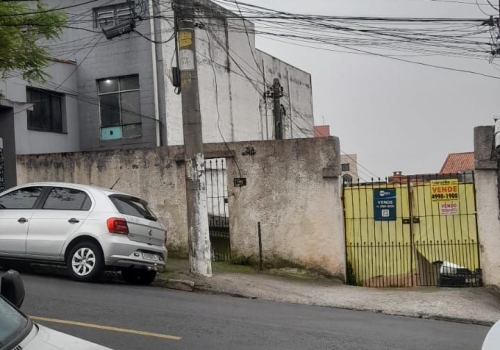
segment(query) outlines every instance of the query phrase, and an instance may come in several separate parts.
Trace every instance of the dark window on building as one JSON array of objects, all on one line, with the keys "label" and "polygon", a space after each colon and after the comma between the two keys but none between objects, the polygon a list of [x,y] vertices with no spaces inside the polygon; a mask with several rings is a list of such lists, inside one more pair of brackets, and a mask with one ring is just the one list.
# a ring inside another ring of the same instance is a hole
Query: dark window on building
[{"label": "dark window on building", "polygon": [[126,23],[132,21],[134,18],[133,7],[134,9],[134,2],[128,2],[124,3],[96,8],[93,10],[94,14],[94,24],[96,28],[105,27],[111,27],[116,26],[122,23]]},{"label": "dark window on building", "polygon": [[63,133],[63,103],[64,95],[49,91],[31,88],[27,88],[27,103],[33,103],[33,111],[27,110],[28,119],[28,129],[32,130]]},{"label": "dark window on building", "polygon": [[341,165],[342,169],[342,171],[350,171],[350,164],[348,163],[343,164]]},{"label": "dark window on building", "polygon": [[140,137],[142,133],[142,123],[140,111],[140,103],[139,76],[130,76],[104,79],[98,81],[98,90],[100,106],[101,132],[101,140],[109,140],[127,138]]},{"label": "dark window on building", "polygon": [[42,191],[43,187],[28,187],[11,192],[0,197],[0,209],[32,209]]},{"label": "dark window on building", "polygon": [[53,188],[49,194],[42,209],[65,210],[89,210],[91,206],[91,202],[89,198],[86,193],[75,189],[63,188]]}]

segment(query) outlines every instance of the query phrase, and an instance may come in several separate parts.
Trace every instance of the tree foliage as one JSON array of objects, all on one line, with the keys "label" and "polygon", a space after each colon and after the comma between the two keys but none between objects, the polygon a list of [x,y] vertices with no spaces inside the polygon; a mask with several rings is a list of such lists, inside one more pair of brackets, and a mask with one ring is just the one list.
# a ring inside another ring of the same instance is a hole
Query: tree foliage
[{"label": "tree foliage", "polygon": [[0,0],[0,77],[5,78],[9,72],[14,71],[19,72],[25,80],[36,82],[44,82],[48,77],[43,69],[48,65],[49,57],[47,49],[42,43],[45,41],[59,38],[63,28],[66,26],[66,16],[64,12],[56,11],[48,8],[38,1],[35,8],[22,2],[13,1],[5,2]]}]

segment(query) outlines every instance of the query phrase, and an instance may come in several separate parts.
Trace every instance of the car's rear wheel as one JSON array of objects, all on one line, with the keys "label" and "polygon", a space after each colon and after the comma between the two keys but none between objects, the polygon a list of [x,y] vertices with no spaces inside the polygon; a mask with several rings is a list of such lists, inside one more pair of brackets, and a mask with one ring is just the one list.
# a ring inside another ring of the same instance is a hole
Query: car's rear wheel
[{"label": "car's rear wheel", "polygon": [[75,280],[85,282],[94,281],[100,278],[104,268],[104,260],[102,252],[99,246],[92,242],[81,242],[72,247],[67,258],[67,267],[69,275]]},{"label": "car's rear wheel", "polygon": [[129,284],[144,285],[150,285],[154,280],[156,278],[157,272],[152,270],[151,271],[144,269],[123,268],[122,271],[122,277],[125,282]]}]

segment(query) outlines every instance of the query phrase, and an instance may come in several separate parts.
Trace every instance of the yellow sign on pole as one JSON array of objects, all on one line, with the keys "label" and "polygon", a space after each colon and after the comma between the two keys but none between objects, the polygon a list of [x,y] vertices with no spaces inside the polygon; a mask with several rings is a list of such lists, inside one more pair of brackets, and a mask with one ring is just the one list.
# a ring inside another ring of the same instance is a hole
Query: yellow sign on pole
[{"label": "yellow sign on pole", "polygon": [[437,180],[431,181],[431,195],[432,201],[457,201],[459,198],[458,179],[450,179],[448,180]]},{"label": "yellow sign on pole", "polygon": [[192,44],[192,33],[190,32],[184,31],[179,33],[179,47],[182,48],[188,46]]}]

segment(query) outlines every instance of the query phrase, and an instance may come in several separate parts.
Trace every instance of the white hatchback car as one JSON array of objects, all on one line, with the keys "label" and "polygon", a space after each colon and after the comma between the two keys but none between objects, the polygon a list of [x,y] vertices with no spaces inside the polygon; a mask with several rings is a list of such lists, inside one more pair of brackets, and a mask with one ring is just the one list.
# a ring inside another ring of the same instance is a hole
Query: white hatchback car
[{"label": "white hatchback car", "polygon": [[147,202],[139,198],[115,191],[91,186],[63,183],[40,182],[27,184],[10,189],[0,194],[0,264],[4,269],[34,262],[65,264],[71,277],[79,281],[97,280],[105,269],[120,269],[125,282],[139,284],[149,284],[155,279],[157,271],[164,268],[167,257],[165,229],[148,207]]}]

